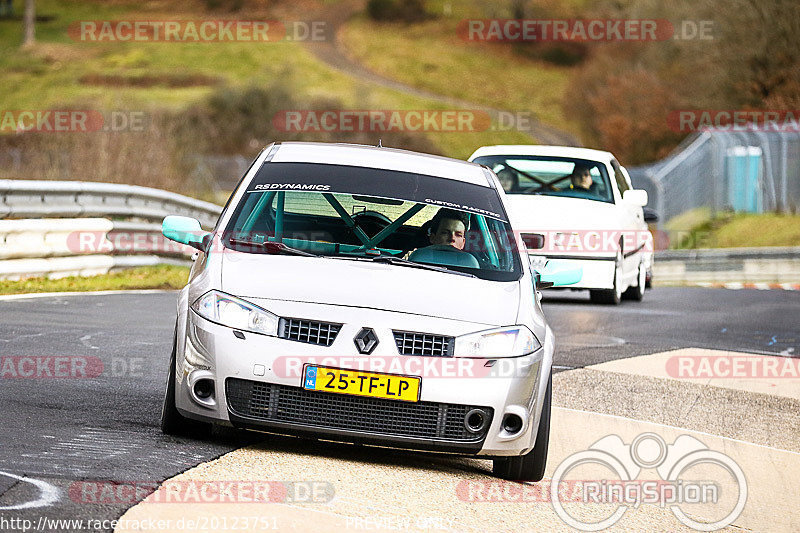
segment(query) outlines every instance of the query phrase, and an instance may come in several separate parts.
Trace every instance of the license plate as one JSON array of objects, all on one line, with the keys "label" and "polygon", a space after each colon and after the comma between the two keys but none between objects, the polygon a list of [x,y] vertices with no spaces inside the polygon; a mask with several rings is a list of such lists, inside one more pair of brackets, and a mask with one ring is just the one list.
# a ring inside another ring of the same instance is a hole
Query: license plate
[{"label": "license plate", "polygon": [[419,401],[421,378],[417,377],[375,373],[341,369],[311,365],[306,365],[304,369],[303,387],[304,389],[363,396],[391,399],[413,402]]}]

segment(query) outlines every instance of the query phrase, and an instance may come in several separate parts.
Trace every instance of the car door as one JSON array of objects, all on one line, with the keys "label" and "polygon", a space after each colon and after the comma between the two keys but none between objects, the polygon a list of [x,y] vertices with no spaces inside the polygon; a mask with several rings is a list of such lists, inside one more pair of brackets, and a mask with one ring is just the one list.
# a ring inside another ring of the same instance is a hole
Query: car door
[{"label": "car door", "polygon": [[616,160],[611,159],[612,176],[619,191],[618,216],[623,230],[626,236],[623,240],[623,272],[624,286],[635,282],[636,277],[642,258],[643,249],[637,237],[644,223],[642,207],[621,201],[625,191],[632,189],[630,179]]}]

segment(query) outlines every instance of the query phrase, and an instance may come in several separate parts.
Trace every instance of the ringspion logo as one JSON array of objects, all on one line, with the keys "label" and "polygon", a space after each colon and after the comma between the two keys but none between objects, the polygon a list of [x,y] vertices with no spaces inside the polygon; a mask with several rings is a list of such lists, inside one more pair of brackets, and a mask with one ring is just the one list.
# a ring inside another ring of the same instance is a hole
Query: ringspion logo
[{"label": "ringspion logo", "polygon": [[[553,474],[550,489],[551,503],[556,514],[568,525],[580,531],[599,531],[617,524],[630,509],[646,504],[669,508],[677,520],[685,526],[701,531],[713,531],[731,525],[741,514],[747,501],[748,485],[743,470],[731,457],[711,449],[701,441],[689,435],[679,435],[671,445],[660,435],[649,432],[640,434],[627,445],[619,435],[609,435],[592,444],[589,449],[572,454],[559,464]],[[575,502],[573,491],[569,500],[564,501],[561,485],[573,486],[575,480],[568,478],[571,472],[590,469],[603,471],[603,477],[581,478],[580,506],[564,505]],[[721,508],[715,517],[707,521],[685,511],[696,504]],[[581,511],[586,508],[586,504],[604,504],[608,513],[596,513],[592,516],[607,515],[599,520],[588,520]],[[639,479],[644,470],[655,470],[660,479]],[[720,481],[731,480],[726,486]],[[736,491],[728,491],[735,484]]]}]

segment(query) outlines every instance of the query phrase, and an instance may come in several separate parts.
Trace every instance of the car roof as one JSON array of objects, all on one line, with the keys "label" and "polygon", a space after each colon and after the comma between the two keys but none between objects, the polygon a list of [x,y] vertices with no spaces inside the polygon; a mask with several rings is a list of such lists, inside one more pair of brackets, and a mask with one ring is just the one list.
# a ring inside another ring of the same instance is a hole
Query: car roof
[{"label": "car roof", "polygon": [[592,149],[566,146],[532,145],[496,145],[494,146],[485,146],[478,149],[468,158],[472,160],[477,157],[492,155],[525,155],[569,157],[608,163],[615,157],[610,152]]},{"label": "car roof", "polygon": [[355,144],[304,142],[283,142],[274,144],[271,162],[299,162],[355,166],[407,172],[438,177],[489,187],[493,187],[484,168],[480,165],[460,160],[398,149]]}]

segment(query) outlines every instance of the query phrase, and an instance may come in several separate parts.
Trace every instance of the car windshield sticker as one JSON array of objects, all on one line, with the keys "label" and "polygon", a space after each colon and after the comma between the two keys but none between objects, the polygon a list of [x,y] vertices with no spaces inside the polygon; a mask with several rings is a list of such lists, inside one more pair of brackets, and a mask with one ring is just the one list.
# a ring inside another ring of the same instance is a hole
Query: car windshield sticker
[{"label": "car windshield sticker", "polygon": [[365,195],[382,198],[396,199],[456,209],[490,217],[505,222],[509,221],[497,193],[493,188],[448,179],[406,172],[362,167],[308,163],[267,163],[262,166],[248,186],[247,192],[280,191],[290,191],[294,190]]}]

